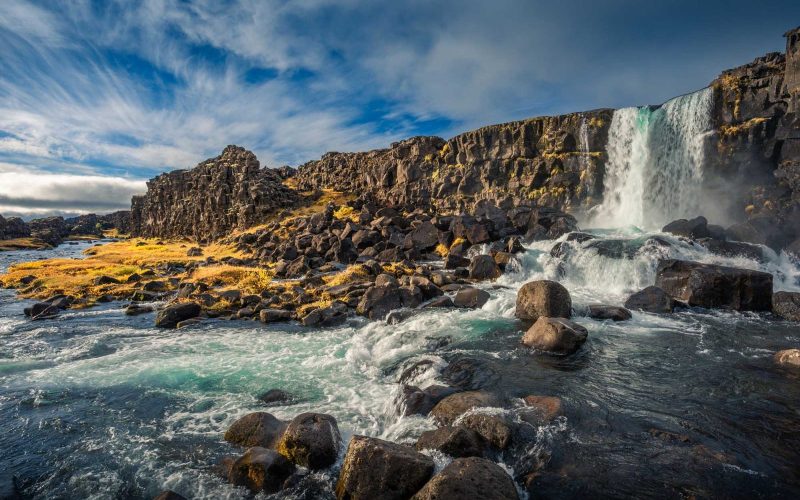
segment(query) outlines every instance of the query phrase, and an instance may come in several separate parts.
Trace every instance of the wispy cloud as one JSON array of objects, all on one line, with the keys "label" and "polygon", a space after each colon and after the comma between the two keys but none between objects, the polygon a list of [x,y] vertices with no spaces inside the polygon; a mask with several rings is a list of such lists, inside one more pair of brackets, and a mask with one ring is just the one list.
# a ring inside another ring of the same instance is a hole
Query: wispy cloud
[{"label": "wispy cloud", "polygon": [[[437,0],[358,1],[354,0],[209,0],[77,1],[65,3],[44,1],[4,0],[0,16],[0,172],[67,175],[104,177],[137,183],[164,170],[188,167],[233,143],[251,148],[265,165],[298,164],[330,150],[356,150],[383,146],[394,140],[419,133],[450,134],[490,122],[604,106],[651,103],[702,86],[720,70],[782,46],[783,19],[800,18],[800,6],[790,1],[772,1],[756,10],[746,1],[696,3],[686,0],[657,4],[619,0],[576,2]],[[61,200],[52,192],[33,194],[22,184],[17,200]],[[103,201],[104,190],[85,193]]]}]

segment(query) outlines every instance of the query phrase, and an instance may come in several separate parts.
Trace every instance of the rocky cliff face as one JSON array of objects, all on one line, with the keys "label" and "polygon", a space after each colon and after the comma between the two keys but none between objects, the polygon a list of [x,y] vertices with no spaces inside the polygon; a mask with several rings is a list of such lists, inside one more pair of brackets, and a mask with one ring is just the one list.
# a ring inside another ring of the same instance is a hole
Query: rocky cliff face
[{"label": "rocky cliff face", "polygon": [[328,153],[319,160],[309,162],[300,167],[296,177],[298,186],[305,190],[326,188],[359,193],[369,193],[379,202],[402,207],[431,207],[444,212],[470,211],[480,200],[489,200],[504,206],[534,201],[539,204],[575,212],[592,205],[602,196],[603,177],[606,158],[605,145],[613,110],[604,109],[553,117],[543,117],[486,127],[459,135],[447,141],[437,137],[417,137],[392,144],[390,148],[361,153]]},{"label": "rocky cliff face", "polygon": [[12,239],[30,236],[30,229],[26,223],[21,218],[17,217],[4,218],[1,214],[0,216],[0,240]]},{"label": "rocky cliff face", "polygon": [[220,156],[204,161],[191,170],[179,170],[163,174],[149,181],[147,195],[132,199],[131,220],[131,231],[134,235],[152,237],[176,237],[191,236],[200,242],[218,238],[236,229],[242,229],[262,222],[277,209],[291,206],[299,199],[296,193],[283,185],[281,177],[273,170],[261,168],[254,154],[240,147],[227,146]]}]

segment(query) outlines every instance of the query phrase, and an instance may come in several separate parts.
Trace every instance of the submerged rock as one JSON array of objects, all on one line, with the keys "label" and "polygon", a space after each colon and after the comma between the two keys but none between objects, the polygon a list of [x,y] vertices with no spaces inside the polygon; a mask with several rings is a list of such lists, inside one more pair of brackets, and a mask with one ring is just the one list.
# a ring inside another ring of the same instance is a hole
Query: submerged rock
[{"label": "submerged rock", "polygon": [[420,451],[434,449],[453,457],[457,458],[462,457],[483,456],[486,449],[486,444],[482,436],[475,430],[460,426],[444,426],[434,430],[422,432],[416,443],[416,449]]},{"label": "submerged rock", "polygon": [[530,395],[523,398],[526,406],[525,410],[522,414],[523,420],[536,425],[540,425],[548,423],[557,417],[563,414],[562,403],[561,398],[550,396],[540,396]]},{"label": "submerged rock", "polygon": [[484,458],[470,457],[456,459],[445,467],[440,473],[435,476],[416,494],[412,498],[416,500],[446,500],[469,499],[496,500],[514,500],[519,498],[516,488],[512,479],[500,466]]},{"label": "submerged rock", "polygon": [[474,408],[493,407],[502,407],[502,401],[494,394],[484,391],[467,391],[450,395],[443,399],[432,409],[431,414],[437,422],[443,425],[452,425],[459,416]]},{"label": "submerged rock", "polygon": [[603,320],[623,321],[631,319],[632,315],[630,311],[624,307],[596,304],[592,304],[588,306],[588,316],[594,319]]},{"label": "submerged rock", "polygon": [[548,280],[540,280],[527,283],[521,287],[517,295],[516,304],[516,317],[523,320],[536,321],[540,316],[570,318],[572,306],[571,298],[567,289],[557,282]]},{"label": "submerged rock", "polygon": [[775,363],[782,367],[793,368],[800,368],[800,349],[788,349],[777,352],[774,356]]},{"label": "submerged rock", "polygon": [[667,260],[659,263],[655,284],[672,297],[689,305],[707,308],[721,308],[742,311],[763,311],[772,309],[772,298],[773,278],[771,274],[758,271],[679,260]]},{"label": "submerged rock", "polygon": [[125,314],[129,316],[133,316],[146,313],[153,312],[155,309],[151,306],[142,305],[138,304],[129,304],[125,310]]},{"label": "submerged rock", "polygon": [[335,418],[327,414],[311,413],[302,413],[294,418],[288,425],[277,446],[278,451],[296,464],[313,470],[325,468],[335,463],[339,451],[341,447],[341,438]]},{"label": "submerged rock", "polygon": [[155,326],[163,328],[175,328],[179,322],[196,317],[200,314],[201,310],[200,305],[194,302],[188,302],[172,305],[167,307],[158,312],[155,321]]},{"label": "submerged rock", "polygon": [[540,316],[534,324],[523,336],[522,343],[526,346],[556,354],[566,355],[571,354],[578,350],[588,337],[588,331],[582,326],[564,318],[553,318]]},{"label": "submerged rock", "polygon": [[276,446],[287,426],[286,422],[281,421],[268,412],[254,412],[246,415],[238,419],[229,427],[224,436],[225,440],[231,443],[245,447],[257,447],[272,448]]},{"label": "submerged rock", "polygon": [[668,233],[693,239],[709,237],[710,234],[707,221],[705,217],[700,216],[690,220],[684,219],[675,220],[662,228],[662,232]]},{"label": "submerged rock", "polygon": [[153,500],[187,500],[186,498],[179,494],[171,490],[165,490],[155,497],[154,496]]},{"label": "submerged rock", "polygon": [[279,405],[291,403],[294,399],[292,395],[280,389],[270,389],[258,397],[258,400],[267,405]]},{"label": "submerged rock", "polygon": [[800,293],[794,292],[789,292],[781,291],[774,294],[772,298],[772,304],[773,312],[784,319],[790,321],[800,321]]},{"label": "submerged rock", "polygon": [[229,482],[236,486],[244,486],[254,493],[264,492],[273,493],[279,491],[284,483],[295,471],[295,466],[277,451],[261,447],[252,447],[242,456],[233,463],[228,475]]},{"label": "submerged rock", "polygon": [[371,500],[375,499],[400,500],[409,498],[427,483],[434,470],[434,463],[431,458],[416,451],[409,447],[375,438],[363,436],[353,436],[348,447],[336,487],[336,495],[337,499],[360,500]]},{"label": "submerged rock", "polygon": [[661,314],[674,312],[675,302],[664,290],[656,286],[649,286],[642,290],[631,295],[625,302],[625,307],[629,309]]}]

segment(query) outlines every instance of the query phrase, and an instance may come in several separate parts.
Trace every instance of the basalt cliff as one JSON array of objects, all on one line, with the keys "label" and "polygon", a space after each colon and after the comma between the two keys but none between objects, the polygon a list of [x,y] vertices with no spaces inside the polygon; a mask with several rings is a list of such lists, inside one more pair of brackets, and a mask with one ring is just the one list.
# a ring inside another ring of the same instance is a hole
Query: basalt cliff
[{"label": "basalt cliff", "polygon": [[[415,137],[392,144],[389,148],[357,153],[330,152],[293,170],[261,168],[253,153],[231,145],[218,157],[205,161],[193,169],[170,172],[149,181],[147,194],[133,199],[130,226],[134,235],[161,237],[191,237],[203,242],[264,222],[278,210],[296,205],[304,192],[327,189],[356,194],[384,206],[396,208],[429,208],[441,214],[470,213],[483,199],[505,209],[522,204],[551,207],[580,216],[603,202],[608,160],[607,141],[615,110],[602,109],[559,116],[541,117],[480,128],[446,140],[438,137]],[[705,193],[721,200],[737,225],[736,231],[747,239],[781,248],[790,245],[800,234],[800,119],[800,30],[786,32],[787,53],[771,53],[743,66],[724,72],[709,85],[714,97],[711,113],[712,129],[703,139],[707,159],[703,176]]]}]

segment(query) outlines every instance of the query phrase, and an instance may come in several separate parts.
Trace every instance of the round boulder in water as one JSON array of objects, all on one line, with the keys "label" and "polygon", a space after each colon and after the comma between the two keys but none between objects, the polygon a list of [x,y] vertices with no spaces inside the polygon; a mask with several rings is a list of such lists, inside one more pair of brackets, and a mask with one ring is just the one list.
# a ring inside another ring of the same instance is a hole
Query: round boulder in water
[{"label": "round boulder in water", "polygon": [[296,464],[311,469],[320,469],[328,467],[335,462],[341,446],[341,438],[335,418],[327,414],[309,413],[304,413],[297,416],[290,422],[277,446],[277,450],[283,455]]},{"label": "round boulder in water", "polygon": [[443,425],[451,425],[460,416],[469,410],[474,408],[497,407],[502,407],[502,401],[494,394],[483,391],[467,391],[450,395],[443,399],[431,410],[431,414],[437,422]]},{"label": "round boulder in water", "polygon": [[474,430],[461,426],[445,426],[434,430],[423,432],[417,441],[415,446],[418,451],[429,449],[434,449],[453,457],[483,456],[486,448],[486,444],[481,435]]},{"label": "round boulder in water", "polygon": [[773,294],[772,302],[773,312],[784,319],[791,321],[800,321],[800,293],[794,292],[789,292],[781,291]]},{"label": "round boulder in water", "polygon": [[496,500],[511,500],[519,498],[516,488],[512,479],[500,466],[484,458],[468,457],[454,460],[435,476],[416,494],[412,498],[416,500],[473,499]]},{"label": "round boulder in water", "polygon": [[284,483],[295,472],[295,466],[283,456],[274,450],[261,447],[254,447],[247,450],[244,455],[234,462],[229,472],[228,479],[230,483],[236,486],[243,486],[255,493],[261,492],[272,493],[279,491]]},{"label": "round boulder in water", "polygon": [[566,288],[557,282],[549,280],[540,280],[527,283],[521,287],[517,295],[516,306],[516,317],[523,320],[536,321],[539,317],[564,318],[571,318],[572,303],[570,295]]},{"label": "round boulder in water", "polygon": [[385,499],[402,499],[409,498],[423,486],[433,474],[434,468],[433,459],[416,451],[410,447],[366,436],[354,436],[349,445],[336,488],[337,499],[360,500]]},{"label": "round boulder in water", "polygon": [[593,304],[588,306],[588,316],[594,319],[603,320],[623,321],[631,319],[632,315],[630,311],[623,307],[598,304]]},{"label": "round boulder in water", "polygon": [[588,331],[581,325],[563,318],[553,318],[541,316],[525,334],[522,339],[523,345],[556,354],[566,355],[571,354],[578,350],[588,337]]},{"label": "round boulder in water", "polygon": [[497,278],[502,274],[500,268],[495,261],[490,255],[476,255],[471,261],[469,267],[469,278],[476,280],[492,280]]},{"label": "round boulder in water", "polygon": [[163,328],[176,328],[178,323],[185,320],[199,316],[201,311],[200,305],[194,302],[187,302],[169,306],[159,312],[156,317],[155,322],[155,326]]},{"label": "round boulder in water", "polygon": [[275,446],[286,428],[287,424],[266,412],[252,412],[240,418],[233,423],[226,432],[224,436],[225,440],[234,444],[246,447],[255,447],[257,446],[269,448]]},{"label": "round boulder in water", "polygon": [[800,369],[800,349],[788,349],[777,352],[774,357],[775,362],[780,366],[788,368],[796,368]]},{"label": "round boulder in water", "polygon": [[661,288],[654,286],[650,286],[632,295],[625,301],[625,307],[629,309],[655,313],[672,313],[675,307],[675,301]]}]

